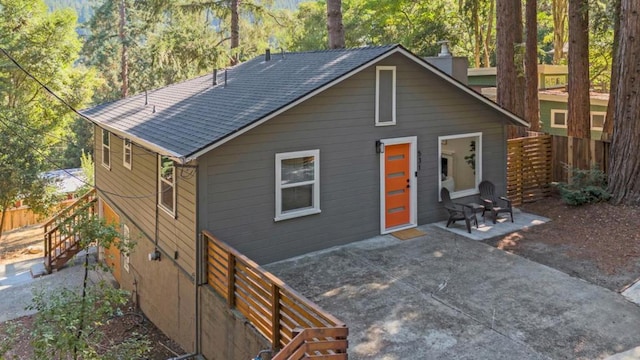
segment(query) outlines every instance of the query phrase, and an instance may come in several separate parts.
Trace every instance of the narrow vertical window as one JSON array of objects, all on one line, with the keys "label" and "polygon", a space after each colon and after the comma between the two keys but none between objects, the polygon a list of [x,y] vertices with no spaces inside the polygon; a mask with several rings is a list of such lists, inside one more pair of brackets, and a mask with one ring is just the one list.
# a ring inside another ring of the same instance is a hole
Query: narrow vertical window
[{"label": "narrow vertical window", "polygon": [[297,217],[320,213],[319,185],[319,150],[305,151],[293,152],[276,154],[276,221]]},{"label": "narrow vertical window", "polygon": [[102,129],[102,165],[106,167],[108,169],[110,169],[110,134],[108,130]]},{"label": "narrow vertical window", "polygon": [[124,139],[123,142],[123,163],[124,167],[130,170],[131,170],[132,166],[132,150],[131,141],[128,139]]},{"label": "narrow vertical window", "polygon": [[396,66],[378,66],[376,69],[376,77],[375,126],[381,126],[396,125]]},{"label": "narrow vertical window", "polygon": [[123,240],[125,247],[125,251],[123,254],[123,260],[122,265],[126,272],[129,272],[129,265],[130,261],[129,252],[129,246],[130,232],[129,227],[125,224],[123,224],[122,234],[123,236]]},{"label": "narrow vertical window", "polygon": [[170,214],[175,216],[175,204],[176,200],[175,181],[175,168],[174,163],[170,158],[163,156],[159,156],[159,187],[160,193],[158,197],[159,206]]}]

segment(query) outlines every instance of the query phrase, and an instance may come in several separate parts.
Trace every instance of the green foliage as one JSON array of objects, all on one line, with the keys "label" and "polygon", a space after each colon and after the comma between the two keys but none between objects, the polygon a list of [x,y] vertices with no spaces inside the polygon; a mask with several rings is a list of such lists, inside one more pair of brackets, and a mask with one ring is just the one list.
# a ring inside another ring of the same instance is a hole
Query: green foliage
[{"label": "green foliage", "polygon": [[[410,0],[382,0],[378,1],[362,0],[343,0],[342,5],[346,47],[354,47],[372,45],[386,45],[394,43],[400,43],[422,56],[435,56],[439,50],[439,46],[435,43],[440,40],[447,39],[456,44],[458,39],[453,28],[445,22],[450,11],[443,2],[417,2]],[[303,51],[323,49],[327,49],[326,8],[326,2],[321,0],[316,2],[307,2],[299,4],[299,10],[295,13],[289,26],[288,36],[281,40],[287,49],[294,51]]]},{"label": "green foliage", "polygon": [[563,183],[558,184],[558,189],[563,200],[567,205],[577,206],[605,201],[609,200],[611,196],[607,191],[607,174],[594,167],[589,170],[571,169],[572,180],[571,184]]},{"label": "green foliage", "polygon": [[27,308],[38,311],[31,334],[35,360],[56,358],[61,359],[77,358],[88,359],[135,359],[142,358],[150,349],[150,342],[144,335],[134,332],[124,333],[122,339],[113,338],[118,335],[105,333],[104,325],[122,315],[121,309],[127,302],[129,294],[125,291],[101,284],[88,287],[84,298],[77,290],[65,289],[53,291],[47,291],[40,289],[34,291],[33,303]]},{"label": "green foliage", "polygon": [[3,332],[4,333],[0,333],[0,360],[4,359],[4,355],[13,347],[16,340],[24,334],[24,329],[19,327],[17,323],[13,321],[9,321],[4,324],[5,328]]}]

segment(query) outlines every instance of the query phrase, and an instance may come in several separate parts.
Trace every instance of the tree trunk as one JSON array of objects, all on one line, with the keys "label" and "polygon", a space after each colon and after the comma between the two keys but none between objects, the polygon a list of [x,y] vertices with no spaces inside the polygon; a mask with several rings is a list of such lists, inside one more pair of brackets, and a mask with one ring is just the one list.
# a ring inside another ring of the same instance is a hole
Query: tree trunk
[{"label": "tree trunk", "polygon": [[231,57],[231,64],[232,66],[237,64],[239,60],[238,53],[237,51],[239,46],[239,19],[238,4],[240,0],[231,0],[230,6],[231,16],[231,35],[230,39]]},{"label": "tree trunk", "polygon": [[[515,104],[514,113],[520,117],[524,117],[524,111],[525,91],[526,87],[525,82],[525,71],[524,66],[525,50],[523,38],[522,0],[513,0],[514,4],[515,25],[513,29],[515,37],[514,45],[514,61],[516,69],[516,75]],[[517,130],[521,136],[526,136],[526,129],[522,127],[517,127]]]},{"label": "tree trunk", "polygon": [[588,0],[570,0],[569,7],[569,46],[568,69],[569,73],[568,80],[568,117],[567,121],[568,129],[568,136],[580,138],[590,138],[590,118],[589,79],[589,59],[588,46],[589,42],[588,27]]},{"label": "tree trunk", "polygon": [[560,64],[564,56],[563,50],[566,38],[566,34],[565,29],[567,17],[567,0],[552,0],[552,8],[554,29],[553,38],[554,49],[553,64]]},{"label": "tree trunk", "polygon": [[128,52],[126,34],[126,0],[121,0],[119,8],[119,38],[122,45],[121,60],[121,79],[122,81],[121,94],[124,99],[128,96],[129,87],[128,70]]},{"label": "tree trunk", "polygon": [[618,49],[619,51],[620,31],[620,12],[621,0],[614,0],[614,36],[612,54],[612,64],[610,82],[609,98],[606,115],[601,138],[604,141],[609,141],[612,139],[614,126],[613,121],[615,111],[616,103],[615,99],[616,85],[618,81],[618,75],[620,71],[618,58],[619,58]]},{"label": "tree trunk", "polygon": [[614,128],[610,154],[610,159],[608,176],[609,182],[609,190],[613,196],[612,201],[617,204],[640,205],[640,151],[640,124],[637,120],[640,109],[640,83],[637,78],[640,71],[640,41],[640,2],[636,0],[621,0],[619,48],[618,54],[619,72],[616,84],[611,85],[616,88],[615,99],[616,103],[613,124]]},{"label": "tree trunk", "polygon": [[482,35],[480,29],[480,22],[479,11],[478,7],[481,6],[477,3],[474,3],[472,10],[473,25],[474,37],[474,66],[478,69],[481,65],[481,51]]},{"label": "tree trunk", "polygon": [[327,0],[327,18],[328,40],[328,45],[330,49],[345,48],[345,38],[344,29],[342,21],[341,0]]},{"label": "tree trunk", "polygon": [[492,38],[492,31],[494,15],[495,5],[495,0],[490,0],[489,3],[488,21],[485,39],[484,42],[484,67],[490,67],[491,65],[490,57],[491,53],[490,49],[490,45]]},{"label": "tree trunk", "polygon": [[0,216],[0,243],[1,245],[2,234],[4,223],[6,216],[6,211],[9,205],[9,203],[4,203],[6,204],[2,204],[2,210]]},{"label": "tree trunk", "polygon": [[[516,53],[516,48],[518,20],[518,13],[521,13],[521,4],[519,0],[496,0],[497,10],[496,14],[497,22],[496,60],[497,70],[496,84],[497,90],[497,102],[502,107],[521,116],[522,113],[518,114],[518,105],[523,106],[523,88],[518,87],[518,77],[515,57]],[[514,138],[522,136],[526,129],[509,124],[508,129],[508,138]],[[516,97],[521,97],[521,100],[517,100]],[[522,35],[520,30],[520,41]]]},{"label": "tree trunk", "polygon": [[537,44],[537,0],[526,0],[526,31],[525,66],[526,75],[525,76],[526,85],[525,98],[525,107],[524,109],[525,119],[531,124],[530,131],[540,131],[539,110],[538,85],[538,67]]}]

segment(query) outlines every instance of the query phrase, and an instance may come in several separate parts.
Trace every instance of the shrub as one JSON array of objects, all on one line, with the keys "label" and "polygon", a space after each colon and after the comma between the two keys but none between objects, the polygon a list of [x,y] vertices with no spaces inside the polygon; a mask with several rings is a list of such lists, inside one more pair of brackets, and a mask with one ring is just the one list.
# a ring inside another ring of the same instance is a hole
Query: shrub
[{"label": "shrub", "polygon": [[558,188],[562,199],[567,205],[577,206],[610,200],[611,196],[607,191],[607,178],[604,172],[594,167],[590,169],[584,170],[575,168],[570,170],[572,177],[572,183],[559,183]]}]

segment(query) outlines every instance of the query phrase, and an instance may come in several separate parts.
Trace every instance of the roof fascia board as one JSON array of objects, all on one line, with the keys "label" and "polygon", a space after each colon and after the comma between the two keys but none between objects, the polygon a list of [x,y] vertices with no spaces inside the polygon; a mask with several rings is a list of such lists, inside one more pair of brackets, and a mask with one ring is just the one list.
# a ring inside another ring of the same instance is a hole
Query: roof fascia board
[{"label": "roof fascia board", "polygon": [[417,63],[430,70],[441,78],[457,87],[463,91],[502,113],[512,120],[515,125],[530,127],[530,124],[516,116],[516,115],[504,109],[494,102],[461,83],[444,73],[424,60],[416,56],[407,50],[401,47],[400,46],[398,51],[413,60]]},{"label": "roof fascia board", "polygon": [[360,66],[324,85],[295,100],[255,122],[225,137],[220,140],[197,151],[187,157],[186,162],[188,162],[198,158],[208,152],[228,142],[245,133],[271,119],[283,113],[318,94],[333,86],[358,73],[364,69],[381,60],[384,59],[397,52],[402,48],[398,44],[395,47]]},{"label": "roof fascia board", "polygon": [[178,154],[155,144],[147,141],[135,136],[112,127],[104,123],[100,123],[85,116],[88,119],[92,122],[97,126],[110,132],[124,139],[128,139],[137,145],[141,145],[148,150],[155,152],[160,155],[168,157],[179,164],[183,165],[188,162],[185,161],[185,157]]},{"label": "roof fascia board", "polygon": [[[539,99],[542,100],[555,102],[559,102],[568,103],[568,94],[557,94],[543,93],[539,93]],[[608,106],[608,100],[598,99],[594,98],[590,98],[590,105],[603,106]]]}]

